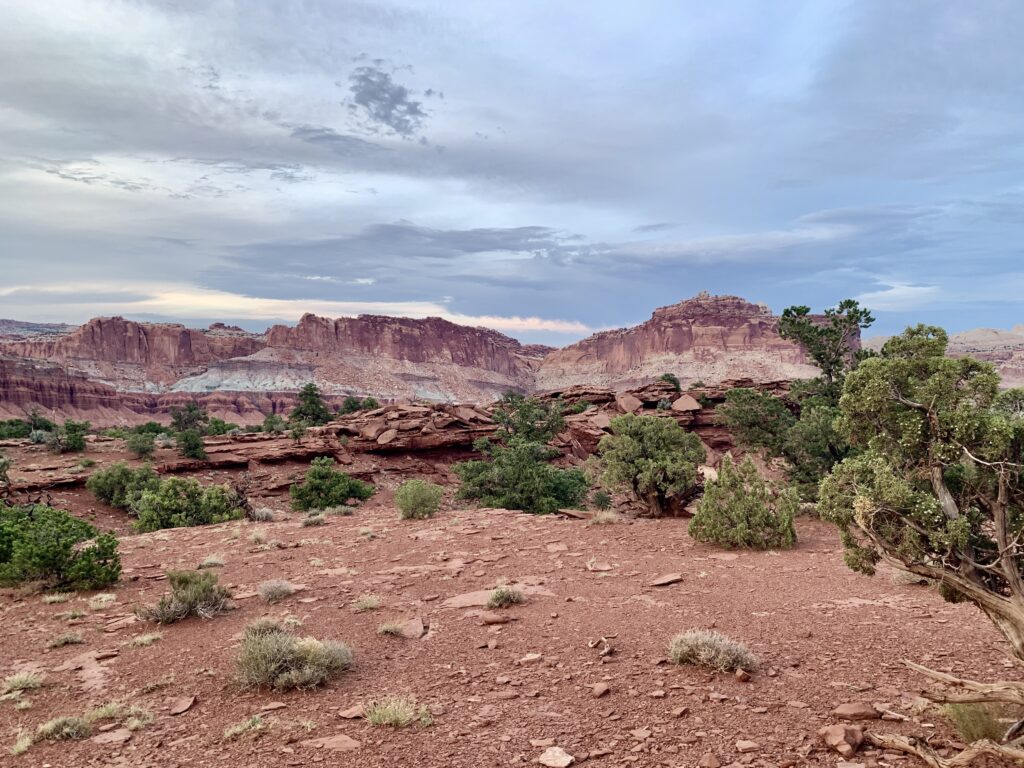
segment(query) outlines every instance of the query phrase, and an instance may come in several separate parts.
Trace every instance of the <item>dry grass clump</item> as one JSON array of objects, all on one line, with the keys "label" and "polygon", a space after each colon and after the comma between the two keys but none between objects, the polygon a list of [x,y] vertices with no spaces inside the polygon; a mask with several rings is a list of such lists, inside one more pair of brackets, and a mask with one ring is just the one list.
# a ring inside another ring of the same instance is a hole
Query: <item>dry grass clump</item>
[{"label": "dry grass clump", "polygon": [[67,602],[73,597],[73,593],[63,592],[55,592],[43,596],[41,601],[45,604],[57,604]]},{"label": "dry grass clump", "polygon": [[11,746],[10,753],[13,755],[20,755],[25,753],[32,745],[34,740],[32,734],[28,731],[24,730],[20,730],[17,735],[15,743]]},{"label": "dry grass clump", "polygon": [[7,677],[3,681],[3,694],[32,690],[40,688],[44,682],[44,678],[40,673],[30,671],[28,672],[16,673]]},{"label": "dry grass clump", "polygon": [[156,605],[142,607],[136,611],[139,618],[163,624],[169,624],[191,616],[210,618],[226,611],[231,607],[230,595],[226,589],[218,584],[218,576],[212,572],[202,571],[169,571],[167,575],[171,588],[171,593],[162,597]]},{"label": "dry grass clump", "polygon": [[70,716],[59,716],[48,721],[39,726],[36,732],[35,740],[59,741],[80,740],[88,737],[91,733],[91,724],[82,717]]},{"label": "dry grass clump", "polygon": [[378,628],[377,633],[385,636],[400,637],[403,633],[403,623],[398,621],[383,622]]},{"label": "dry grass clump", "polygon": [[207,569],[224,567],[226,560],[222,555],[216,554],[211,554],[204,558],[198,565],[198,569]]},{"label": "dry grass clump", "polygon": [[353,611],[358,613],[378,609],[382,603],[381,598],[376,595],[370,594],[364,594],[357,598],[351,605]]},{"label": "dry grass clump", "polygon": [[500,585],[491,592],[488,599],[487,607],[492,609],[505,608],[525,602],[525,597],[522,592],[515,588],[504,585]]},{"label": "dry grass clump", "polygon": [[51,649],[59,648],[64,646],[84,643],[83,637],[78,632],[66,632],[58,635],[53,638],[47,643],[47,647]]},{"label": "dry grass clump", "polygon": [[427,708],[418,704],[414,699],[402,696],[388,696],[372,702],[366,706],[364,713],[365,720],[374,726],[384,726],[398,728],[407,726],[417,722],[423,726],[431,725],[433,721]]},{"label": "dry grass clump", "polygon": [[295,588],[289,581],[278,579],[265,581],[259,585],[258,591],[263,600],[271,605],[295,593]]},{"label": "dry grass clump", "polygon": [[266,728],[266,723],[260,715],[254,715],[249,718],[226,728],[223,734],[224,740],[233,740],[245,735],[257,735]]},{"label": "dry grass clump", "polygon": [[155,632],[151,633],[147,633],[136,636],[129,641],[128,645],[132,647],[147,647],[162,639],[163,635],[159,632]]},{"label": "dry grass clump", "polygon": [[1000,720],[1001,708],[995,705],[970,703],[968,704],[951,704],[943,706],[942,711],[954,726],[964,742],[969,744],[982,739],[989,739],[997,743],[1001,742],[1007,728]]},{"label": "dry grass clump", "polygon": [[669,657],[672,662],[679,665],[694,665],[725,672],[741,669],[753,672],[758,666],[758,660],[745,645],[713,630],[692,629],[675,636],[671,641],[669,648]]},{"label": "dry grass clump", "polygon": [[326,523],[326,519],[324,515],[320,513],[313,513],[306,516],[302,521],[301,525],[304,527],[312,527],[321,526]]},{"label": "dry grass clump", "polygon": [[116,595],[109,593],[101,593],[93,596],[89,601],[89,609],[93,611],[99,611],[104,609],[116,602]]},{"label": "dry grass clump", "polygon": [[606,525],[619,523],[621,519],[619,514],[611,510],[607,509],[596,512],[587,523],[587,525]]},{"label": "dry grass clump", "polygon": [[331,678],[351,667],[353,658],[351,649],[342,642],[295,636],[276,620],[264,619],[253,623],[246,628],[239,657],[237,663],[240,681],[245,687],[269,687],[279,690],[312,688],[321,685]]},{"label": "dry grass clump", "polygon": [[264,507],[253,509],[249,516],[250,519],[255,522],[272,522],[276,520],[276,512],[272,509]]},{"label": "dry grass clump", "polygon": [[57,614],[56,617],[63,620],[70,621],[82,618],[86,616],[86,612],[78,609],[75,609]]},{"label": "dry grass clump", "polygon": [[354,514],[356,508],[349,505],[337,505],[335,506],[327,507],[320,510],[320,514],[324,515],[345,516],[350,516]]}]

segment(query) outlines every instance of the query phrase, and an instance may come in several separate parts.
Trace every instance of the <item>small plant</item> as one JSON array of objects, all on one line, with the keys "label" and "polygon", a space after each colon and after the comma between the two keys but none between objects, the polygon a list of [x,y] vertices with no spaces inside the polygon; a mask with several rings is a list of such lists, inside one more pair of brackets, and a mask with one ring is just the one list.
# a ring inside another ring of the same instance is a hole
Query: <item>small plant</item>
[{"label": "small plant", "polygon": [[116,596],[110,593],[101,593],[91,597],[88,604],[91,611],[100,611],[108,607],[116,601]]},{"label": "small plant", "polygon": [[374,492],[374,487],[337,470],[334,460],[329,457],[319,457],[313,460],[303,482],[290,487],[293,508],[299,512],[347,504],[350,499],[367,500]]},{"label": "small plant", "polygon": [[389,622],[385,622],[379,625],[377,632],[380,635],[396,637],[401,637],[403,634],[403,626],[402,622],[394,621]]},{"label": "small plant", "polygon": [[6,694],[41,688],[44,682],[44,678],[41,674],[31,671],[26,672],[16,673],[7,677],[3,681],[3,693]]},{"label": "small plant", "polygon": [[675,374],[666,372],[659,376],[659,380],[669,383],[675,391],[680,392],[681,390],[681,384],[679,378]]},{"label": "small plant", "polygon": [[232,725],[225,729],[223,736],[225,740],[233,740],[245,735],[257,735],[266,727],[266,723],[261,715],[253,715],[247,719]]},{"label": "small plant", "polygon": [[169,624],[191,616],[210,618],[230,609],[230,596],[227,590],[219,584],[217,575],[208,571],[169,571],[167,575],[171,588],[171,593],[162,597],[157,604],[141,608],[136,612],[140,618],[162,624]]},{"label": "small plant", "polygon": [[10,753],[17,756],[25,753],[32,745],[34,740],[32,734],[24,729],[18,732],[15,742],[10,749]]},{"label": "small plant", "polygon": [[289,581],[277,579],[264,582],[259,585],[258,591],[263,600],[271,605],[291,595],[296,591],[294,587]]},{"label": "small plant", "polygon": [[196,460],[202,460],[207,458],[202,437],[199,432],[193,429],[189,429],[178,433],[176,440],[179,451],[183,457]]},{"label": "small plant", "polygon": [[262,432],[276,435],[284,433],[286,426],[286,421],[280,414],[272,413],[266,416],[262,425]]},{"label": "small plant", "polygon": [[793,520],[800,501],[795,490],[787,488],[775,496],[770,485],[762,479],[752,461],[748,457],[737,467],[727,454],[722,463],[717,480],[708,484],[688,528],[689,534],[699,541],[732,548],[770,549],[792,547],[797,540]]},{"label": "small plant", "polygon": [[313,688],[319,686],[352,666],[352,651],[342,642],[296,636],[277,621],[265,619],[253,623],[246,628],[237,664],[241,683],[247,687],[268,687],[280,690]]},{"label": "small plant", "polygon": [[500,585],[493,590],[490,594],[487,603],[487,607],[493,609],[504,608],[523,603],[525,600],[523,593],[517,589],[504,585]]},{"label": "small plant", "polygon": [[669,660],[678,665],[697,665],[717,671],[728,672],[737,670],[754,671],[760,663],[745,645],[713,630],[694,629],[681,633],[673,638],[669,647]]},{"label": "small plant", "polygon": [[155,435],[148,433],[130,433],[125,440],[125,446],[127,451],[138,459],[149,459],[154,455],[156,447],[155,442]]},{"label": "small plant", "polygon": [[147,647],[162,639],[163,635],[159,632],[155,632],[151,633],[147,633],[136,636],[129,641],[128,645],[132,647]]},{"label": "small plant", "polygon": [[73,596],[73,594],[68,592],[57,592],[42,596],[42,602],[45,604],[58,604],[68,602]]},{"label": "small plant", "polygon": [[443,495],[443,488],[435,484],[418,479],[412,479],[405,482],[395,491],[394,497],[402,519],[427,519],[433,517],[438,511]]},{"label": "small plant", "polygon": [[224,567],[226,561],[223,556],[216,554],[211,554],[204,558],[198,565],[198,569],[208,569]]},{"label": "small plant", "polygon": [[86,449],[86,442],[85,438],[90,428],[89,422],[81,422],[69,420],[62,425],[56,427],[51,431],[47,433],[46,442],[51,451],[58,453],[81,452]]},{"label": "small plant", "polygon": [[320,513],[316,513],[314,514],[310,514],[303,518],[301,525],[304,527],[315,527],[324,525],[326,523],[326,519],[324,515]]},{"label": "small plant", "polygon": [[379,537],[374,529],[367,527],[359,528],[357,532],[359,536],[367,540],[373,540]]},{"label": "small plant", "polygon": [[91,725],[84,718],[72,716],[59,716],[39,726],[36,733],[36,740],[59,741],[80,740],[88,737],[91,733]]},{"label": "small plant", "polygon": [[609,510],[611,508],[613,501],[611,494],[604,490],[598,490],[593,493],[591,497],[591,503],[594,508],[601,511]]},{"label": "small plant", "polygon": [[274,510],[266,507],[254,508],[249,514],[250,519],[255,522],[273,522],[276,518],[276,514]]},{"label": "small plant", "polygon": [[47,644],[47,648],[54,649],[70,645],[81,644],[85,642],[82,635],[76,632],[66,632],[58,635],[51,639]]},{"label": "small plant", "polygon": [[998,707],[990,703],[986,704],[966,703],[968,704],[949,704],[942,707],[942,711],[954,726],[964,742],[969,744],[982,739],[989,739],[997,743],[1002,741],[1006,729],[999,719],[1000,712]]},{"label": "small plant", "polygon": [[426,707],[421,706],[413,699],[402,696],[388,696],[372,702],[365,707],[364,719],[372,725],[398,728],[405,727],[417,722],[425,726],[432,724],[432,719]]},{"label": "small plant", "polygon": [[88,614],[84,611],[79,609],[73,609],[68,611],[57,614],[56,618],[67,621],[71,621],[83,618]]},{"label": "small plant", "polygon": [[588,521],[588,525],[607,525],[620,523],[621,519],[620,516],[614,511],[605,509],[598,512]]},{"label": "small plant", "polygon": [[320,514],[324,515],[345,516],[349,516],[353,515],[355,511],[355,507],[348,505],[338,505],[325,508],[320,510]]},{"label": "small plant", "polygon": [[130,506],[138,518],[135,528],[143,533],[162,529],[222,523],[243,517],[242,500],[234,489],[226,485],[203,485],[191,478],[172,477],[162,481],[154,488],[144,490]]},{"label": "small plant", "polygon": [[30,443],[37,445],[41,445],[46,443],[49,437],[49,431],[37,429],[30,431],[29,438]]},{"label": "small plant", "polygon": [[149,465],[133,469],[123,462],[118,462],[92,474],[86,482],[86,487],[100,501],[116,508],[129,510],[144,490],[156,490],[160,484],[160,479]]},{"label": "small plant", "polygon": [[359,613],[369,611],[379,608],[382,602],[378,596],[370,594],[364,594],[356,599],[352,604],[352,611]]}]

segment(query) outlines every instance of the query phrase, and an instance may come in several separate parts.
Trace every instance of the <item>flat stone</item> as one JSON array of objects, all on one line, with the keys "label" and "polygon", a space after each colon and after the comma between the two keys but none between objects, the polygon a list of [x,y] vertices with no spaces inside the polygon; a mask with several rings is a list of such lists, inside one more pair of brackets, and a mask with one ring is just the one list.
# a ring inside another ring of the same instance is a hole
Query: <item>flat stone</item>
[{"label": "flat stone", "polygon": [[286,708],[288,706],[286,703],[278,701],[274,701],[268,703],[262,707],[261,706],[261,711],[274,711]]},{"label": "flat stone", "polygon": [[98,744],[123,744],[130,740],[132,736],[132,732],[126,728],[118,728],[92,737],[91,742]]},{"label": "flat stone", "polygon": [[610,686],[606,683],[600,682],[593,685],[592,690],[592,695],[596,698],[600,698],[606,695],[610,692]]},{"label": "flat stone", "polygon": [[834,709],[832,713],[834,717],[851,720],[871,720],[880,718],[881,714],[871,703],[865,702],[852,702],[843,704]]},{"label": "flat stone", "polygon": [[180,715],[190,710],[195,703],[196,699],[196,696],[186,696],[175,699],[171,704],[169,711],[171,715]]},{"label": "flat stone", "polygon": [[756,742],[748,740],[738,740],[735,744],[736,750],[741,753],[750,753],[760,751],[761,745]]},{"label": "flat stone", "polygon": [[863,732],[860,726],[855,726],[843,724],[836,724],[819,729],[818,735],[826,745],[840,754],[844,758],[852,757],[863,743]]},{"label": "flat stone", "polygon": [[299,743],[304,746],[333,751],[346,752],[352,751],[360,749],[361,743],[344,734],[341,734],[333,736],[303,741]]},{"label": "flat stone", "polygon": [[682,573],[667,573],[659,576],[649,583],[649,586],[656,587],[666,586],[680,582],[684,579]]},{"label": "flat stone", "polygon": [[364,705],[360,703],[346,709],[338,712],[339,717],[346,719],[356,719],[364,717]]},{"label": "flat stone", "polygon": [[422,619],[419,616],[406,621],[401,624],[400,631],[401,636],[408,639],[421,639],[427,630]]},{"label": "flat stone", "polygon": [[511,621],[511,617],[506,614],[501,614],[491,611],[485,611],[480,613],[480,619],[484,625],[499,625],[507,623]]},{"label": "flat stone", "polygon": [[519,665],[526,665],[536,664],[543,660],[543,655],[539,653],[529,653],[517,661]]},{"label": "flat stone", "polygon": [[549,768],[566,768],[575,762],[575,758],[560,747],[556,746],[552,746],[547,749],[539,756],[538,761],[540,764]]},{"label": "flat stone", "polygon": [[713,753],[708,752],[703,755],[697,764],[699,768],[721,768],[721,763],[718,757]]},{"label": "flat stone", "polygon": [[634,413],[642,408],[643,404],[640,400],[631,394],[623,391],[615,396],[615,401],[618,408],[624,413]]}]

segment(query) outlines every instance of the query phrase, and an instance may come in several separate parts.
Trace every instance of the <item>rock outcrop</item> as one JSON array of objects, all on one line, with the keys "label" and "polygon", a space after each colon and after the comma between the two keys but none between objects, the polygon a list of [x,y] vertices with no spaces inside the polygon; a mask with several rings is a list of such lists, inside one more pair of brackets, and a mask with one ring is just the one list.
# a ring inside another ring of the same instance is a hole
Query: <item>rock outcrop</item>
[{"label": "rock outcrop", "polygon": [[1000,374],[1003,388],[1024,387],[1024,323],[1010,330],[990,329],[980,329],[955,334],[950,337],[948,355],[956,357],[972,357],[990,362],[996,367]]},{"label": "rock outcrop", "polygon": [[675,374],[685,384],[701,381],[713,384],[728,378],[750,378],[757,381],[766,381],[812,377],[818,373],[798,346],[781,338],[777,330],[777,319],[765,305],[754,304],[737,297],[702,294],[692,299],[656,310],[648,321],[635,327],[602,332],[549,354],[544,360],[536,376],[536,387],[540,390],[577,385],[597,385],[620,389],[639,386],[667,372]]}]

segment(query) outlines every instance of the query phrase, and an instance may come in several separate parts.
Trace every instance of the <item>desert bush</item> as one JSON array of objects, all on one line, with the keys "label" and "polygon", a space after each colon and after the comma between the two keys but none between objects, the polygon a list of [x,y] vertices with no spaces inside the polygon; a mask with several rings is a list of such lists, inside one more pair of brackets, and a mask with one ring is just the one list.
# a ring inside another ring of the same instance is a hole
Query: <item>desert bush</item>
[{"label": "desert bush", "polygon": [[741,669],[751,671],[757,669],[759,662],[744,644],[734,640],[716,631],[710,630],[694,629],[683,632],[672,639],[669,648],[669,657],[672,662],[679,665],[694,665],[725,672]]},{"label": "desert bush", "polygon": [[738,387],[726,391],[725,401],[715,410],[716,419],[727,428],[739,444],[749,449],[764,448],[772,455],[781,455],[787,432],[798,420],[780,398],[749,388]]},{"label": "desert bush", "polygon": [[87,489],[94,494],[99,501],[120,509],[130,509],[132,505],[145,490],[155,490],[160,486],[160,479],[150,466],[133,469],[123,462],[119,462],[93,473],[86,482]]},{"label": "desert bush", "polygon": [[125,446],[127,451],[137,458],[142,459],[147,459],[152,457],[155,452],[155,436],[147,432],[141,432],[137,433],[129,433],[125,439]]},{"label": "desert bush", "polygon": [[669,383],[675,389],[676,393],[681,391],[681,384],[679,379],[674,373],[664,373],[659,376],[659,380]]},{"label": "desert bush", "polygon": [[210,418],[206,410],[194,402],[188,402],[184,407],[174,407],[170,408],[171,422],[171,430],[176,433],[188,431],[194,431],[200,434],[204,432]]},{"label": "desert bush", "polygon": [[219,585],[217,575],[209,571],[168,571],[167,576],[170,587],[170,594],[162,596],[156,605],[141,607],[137,612],[139,618],[161,624],[169,624],[193,616],[204,618],[211,618],[230,609],[230,594],[223,586]]},{"label": "desert bush", "polygon": [[685,431],[674,419],[654,416],[637,416],[628,414],[611,419],[611,433],[600,440],[599,449],[604,470],[602,477],[604,483],[611,488],[624,488],[646,503],[653,515],[661,515],[682,505],[698,486],[697,466],[705,460],[706,452],[697,435]]},{"label": "desert bush", "polygon": [[348,646],[341,642],[296,636],[274,620],[261,620],[246,627],[237,663],[240,682],[247,687],[269,687],[279,690],[315,688],[352,666],[353,655]]},{"label": "desert bush", "polygon": [[32,444],[39,445],[46,443],[50,433],[48,431],[35,429],[30,432],[29,439]]},{"label": "desert bush", "polygon": [[264,728],[266,728],[266,723],[261,715],[253,715],[251,717],[227,727],[223,733],[224,740],[233,740],[245,735],[260,735]]},{"label": "desert bush", "polygon": [[241,501],[235,491],[227,485],[214,485],[204,486],[194,479],[173,477],[162,481],[154,488],[145,489],[131,505],[131,509],[138,517],[136,529],[145,532],[168,528],[185,527],[219,523],[244,517]]},{"label": "desert bush", "polygon": [[619,523],[621,518],[617,513],[611,510],[600,510],[588,521],[588,525],[606,525]]},{"label": "desert bush", "polygon": [[334,460],[329,457],[319,457],[313,460],[303,482],[291,486],[290,491],[294,510],[303,511],[345,505],[350,499],[367,500],[374,492],[374,486],[354,478],[336,469]]},{"label": "desert bush", "polygon": [[761,478],[753,462],[748,457],[738,466],[726,455],[719,470],[718,480],[708,483],[689,526],[689,535],[700,541],[733,548],[769,549],[791,547],[797,541],[793,521],[800,501],[794,490],[788,488],[775,495],[769,483]]},{"label": "desert bush", "polygon": [[314,382],[309,382],[298,392],[298,402],[290,415],[290,420],[316,426],[328,423],[332,416],[324,401],[319,389]]},{"label": "desert bush", "polygon": [[272,413],[265,416],[262,426],[262,432],[270,434],[281,434],[285,431],[286,425],[286,421],[280,414]]},{"label": "desert bush", "polygon": [[359,613],[376,609],[380,607],[382,601],[378,596],[370,594],[364,594],[357,598],[352,604],[353,611]]},{"label": "desert bush", "polygon": [[598,490],[591,495],[591,505],[596,509],[602,511],[608,510],[611,508],[613,501],[612,497],[606,490]]},{"label": "desert bush", "polygon": [[944,715],[949,719],[956,729],[962,740],[968,744],[983,739],[989,739],[997,743],[1001,742],[1007,727],[1000,722],[1001,707],[991,704],[946,704],[942,709]]},{"label": "desert bush", "polygon": [[525,597],[520,590],[504,585],[500,585],[490,592],[487,603],[487,607],[494,609],[508,607],[525,602]]},{"label": "desert bush", "polygon": [[323,513],[310,511],[300,524],[304,527],[315,527],[324,525],[326,522],[326,518]]},{"label": "desert bush", "polygon": [[388,696],[368,703],[364,712],[364,719],[372,725],[399,728],[418,722],[422,725],[431,725],[432,719],[428,710],[409,697],[399,696]]},{"label": "desert bush", "polygon": [[438,485],[418,479],[412,479],[405,482],[395,491],[394,497],[402,519],[424,519],[433,517],[438,510],[443,494],[443,489]]},{"label": "desert bush", "polygon": [[378,626],[377,633],[381,635],[396,637],[402,636],[404,623],[400,621],[389,621],[383,623]]},{"label": "desert bush", "polygon": [[295,593],[295,587],[288,581],[279,579],[265,581],[259,585],[258,592],[264,601],[271,604],[275,603]]},{"label": "desert bush", "polygon": [[34,690],[42,687],[44,680],[43,676],[36,672],[26,672],[16,673],[7,677],[3,681],[3,694],[15,693],[30,690]]},{"label": "desert bush", "polygon": [[210,436],[217,436],[229,434],[238,434],[241,430],[238,424],[227,422],[218,418],[210,418],[204,433]]},{"label": "desert bush", "polygon": [[68,420],[48,433],[46,440],[48,446],[54,453],[82,452],[87,447],[85,437],[89,430],[90,426],[89,422],[83,422]]},{"label": "desert bush", "polygon": [[565,428],[559,403],[546,403],[540,400],[507,391],[495,406],[492,416],[498,427],[494,436],[497,441],[506,445],[516,439],[528,442],[545,443]]},{"label": "desert bush", "polygon": [[201,569],[219,568],[225,566],[225,561],[224,556],[213,554],[205,557],[198,565],[198,569],[203,570]]},{"label": "desert bush", "polygon": [[32,431],[32,427],[28,421],[17,419],[9,419],[7,420],[0,420],[0,439],[21,439],[29,437]]},{"label": "desert bush", "polygon": [[28,581],[38,581],[49,587],[75,590],[96,589],[115,583],[120,576],[121,566],[117,538],[111,534],[101,534],[91,525],[63,511],[40,505],[0,507],[0,584],[16,584]]},{"label": "desert bush", "polygon": [[145,633],[134,637],[127,643],[132,647],[147,647],[162,639],[163,635],[159,632],[153,632],[151,633]]},{"label": "desert bush", "polygon": [[276,518],[276,514],[273,509],[265,507],[258,508],[254,508],[249,514],[250,519],[255,522],[273,522]]},{"label": "desert bush", "polygon": [[91,733],[91,724],[81,717],[69,716],[61,716],[52,719],[39,726],[36,733],[36,740],[59,741],[80,740],[88,737]]},{"label": "desert bush", "polygon": [[52,638],[47,642],[47,647],[51,649],[59,648],[64,646],[84,643],[83,637],[78,632],[64,632]]},{"label": "desert bush", "polygon": [[197,460],[202,460],[207,458],[201,434],[196,430],[191,429],[178,432],[175,439],[178,449],[181,455],[186,458]]}]

